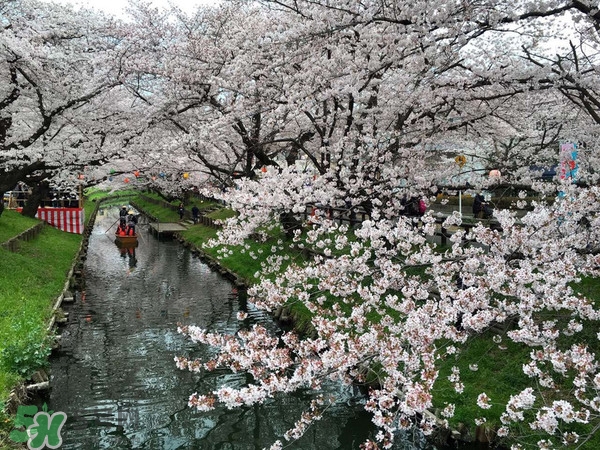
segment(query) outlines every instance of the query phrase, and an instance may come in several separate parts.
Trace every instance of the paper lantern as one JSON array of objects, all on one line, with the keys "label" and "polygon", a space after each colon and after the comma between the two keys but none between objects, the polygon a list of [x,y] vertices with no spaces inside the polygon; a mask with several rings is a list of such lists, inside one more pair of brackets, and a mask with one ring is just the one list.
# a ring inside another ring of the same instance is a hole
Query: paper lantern
[{"label": "paper lantern", "polygon": [[83,180],[85,177],[85,175],[83,174],[79,174],[78,177],[79,180]]},{"label": "paper lantern", "polygon": [[166,173],[162,172],[160,174],[159,172],[159,176],[162,178],[165,178],[165,174]]},{"label": "paper lantern", "polygon": [[134,171],[133,173],[136,178],[139,177],[140,173],[138,170]]},{"label": "paper lantern", "polygon": [[115,169],[110,169],[110,172],[108,173],[112,174],[110,175],[115,174]]},{"label": "paper lantern", "polygon": [[124,179],[124,181],[125,183],[129,183],[130,181],[130,180],[128,177]]},{"label": "paper lantern", "polygon": [[267,170],[266,166],[263,166],[261,170],[264,174],[265,172],[266,174]]},{"label": "paper lantern", "polygon": [[492,178],[500,178],[501,176],[501,172],[499,170],[495,169],[494,169],[489,172],[489,177]]},{"label": "paper lantern", "polygon": [[183,172],[183,177],[184,179],[188,179],[189,177],[189,173],[185,172],[184,174]]},{"label": "paper lantern", "polygon": [[156,180],[156,176],[152,176],[151,178],[154,182]]},{"label": "paper lantern", "polygon": [[455,162],[462,168],[466,163],[466,157],[463,155],[459,155],[455,157]]},{"label": "paper lantern", "polygon": [[112,175],[111,177],[110,175],[108,178],[109,181],[112,181],[113,179]]}]

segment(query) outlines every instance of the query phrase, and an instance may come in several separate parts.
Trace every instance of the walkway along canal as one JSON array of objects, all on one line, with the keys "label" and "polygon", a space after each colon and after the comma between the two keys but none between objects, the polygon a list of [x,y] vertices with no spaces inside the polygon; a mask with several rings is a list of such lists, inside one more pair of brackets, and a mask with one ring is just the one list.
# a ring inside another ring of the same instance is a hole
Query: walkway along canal
[{"label": "walkway along canal", "polygon": [[[187,398],[194,392],[207,392],[224,384],[238,386],[246,380],[244,375],[225,372],[194,374],[177,370],[174,360],[175,355],[207,356],[212,349],[194,346],[177,333],[177,323],[194,324],[214,330],[234,332],[240,327],[259,322],[278,332],[270,317],[249,307],[239,296],[231,283],[212,270],[177,241],[159,241],[140,226],[140,245],[134,249],[119,249],[114,242],[114,228],[109,230],[117,215],[117,207],[99,211],[90,240],[84,268],[85,291],[78,294],[75,304],[64,306],[70,317],[62,331],[62,344],[51,360],[51,389],[46,400],[50,410],[66,412],[68,419],[62,431],[63,449],[261,449],[269,446],[297,421],[306,402],[302,395],[277,398],[265,405],[235,410],[218,409],[209,413],[196,411],[187,406]],[[303,438],[288,448],[295,449],[355,449],[374,432],[369,415],[362,411],[361,397],[345,387],[331,385],[330,390],[338,401]],[[409,440],[399,443],[396,448],[408,449],[425,448]],[[239,309],[247,309],[249,316],[242,324],[235,318]]]}]

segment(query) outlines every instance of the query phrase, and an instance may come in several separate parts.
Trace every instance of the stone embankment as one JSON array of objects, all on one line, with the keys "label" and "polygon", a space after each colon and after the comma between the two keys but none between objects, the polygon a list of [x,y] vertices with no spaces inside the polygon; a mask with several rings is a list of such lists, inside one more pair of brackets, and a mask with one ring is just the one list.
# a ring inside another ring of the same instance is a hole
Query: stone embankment
[{"label": "stone embankment", "polygon": [[35,238],[40,234],[42,230],[45,225],[45,222],[41,222],[22,232],[18,235],[0,244],[9,251],[12,252],[17,252],[19,248],[19,242],[24,241],[30,241]]}]

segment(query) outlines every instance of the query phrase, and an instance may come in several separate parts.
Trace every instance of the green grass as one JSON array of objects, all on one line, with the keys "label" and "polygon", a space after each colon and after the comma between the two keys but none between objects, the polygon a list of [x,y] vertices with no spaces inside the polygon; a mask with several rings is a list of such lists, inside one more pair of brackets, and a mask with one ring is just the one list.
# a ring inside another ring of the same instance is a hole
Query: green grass
[{"label": "green grass", "polygon": [[179,216],[177,211],[162,207],[146,200],[144,196],[138,195],[131,200],[147,214],[151,215],[155,218],[160,222],[179,222]]},{"label": "green grass", "polygon": [[14,237],[24,231],[40,223],[38,219],[23,216],[19,213],[13,210],[5,210],[0,217],[0,243],[4,242]]},{"label": "green grass", "polygon": [[179,207],[179,204],[183,202],[186,208],[191,208],[195,203],[201,209],[208,207],[209,204],[214,206],[215,202],[207,202],[197,199],[192,198],[184,200],[180,198],[172,198],[171,200],[167,200],[159,194],[155,192],[151,191],[144,191],[142,195],[165,203],[175,207]]},{"label": "green grass", "polygon": [[[262,262],[267,255],[271,255],[273,246],[278,247],[277,255],[289,257],[280,268],[280,272],[285,270],[292,263],[301,265],[306,262],[305,255],[297,250],[289,247],[289,242],[284,239],[283,232],[277,228],[268,232],[269,237],[265,242],[260,242],[250,239],[246,240],[245,245],[228,247],[233,254],[224,256],[219,251],[221,247],[203,247],[203,244],[217,237],[217,229],[198,224],[191,227],[186,231],[180,233],[184,239],[198,247],[205,253],[215,259],[219,259],[219,264],[232,271],[239,277],[249,284],[255,284],[263,277],[274,279],[276,274],[267,274],[263,272]],[[294,328],[300,333],[309,331],[312,327],[311,323],[312,315],[303,303],[291,301],[289,305],[290,313],[294,321]]]},{"label": "green grass", "polygon": [[[169,208],[165,208],[159,204],[155,204],[147,200],[147,197],[157,200],[164,201],[161,197],[154,193],[148,192],[144,192],[143,194],[137,193],[139,194],[131,198],[136,205],[137,205],[148,214],[151,215],[161,222],[176,222],[180,221],[178,212]],[[190,202],[190,204],[186,206],[186,209],[190,210],[192,205],[196,205],[200,210],[212,207],[217,204],[214,202],[197,200]],[[175,200],[169,204],[177,206],[180,202],[179,200]]]},{"label": "green grass", "polygon": [[[152,198],[156,200],[164,201],[169,204],[169,202],[166,201],[164,197],[160,196],[158,193],[150,191],[145,191],[141,194],[147,197]],[[181,201],[177,199],[173,199],[170,203],[171,204],[175,206],[177,206],[180,202]],[[140,194],[139,191],[138,194]]]},{"label": "green grass", "polygon": [[600,300],[600,279],[597,278],[583,277],[580,283],[572,285],[575,291],[589,298],[594,301],[597,305]]},{"label": "green grass", "polygon": [[[80,245],[82,236],[64,232],[47,226],[37,238],[29,242],[21,242],[18,253],[12,253],[0,247],[0,270],[3,276],[0,286],[0,399],[5,401],[13,387],[21,380],[26,379],[36,370],[46,365],[50,349],[49,337],[46,330],[54,302],[63,289],[67,274],[71,267]],[[10,418],[0,417],[3,422],[0,427],[0,448],[7,448],[8,442],[6,436],[12,423]]]},{"label": "green grass", "polygon": [[[12,253],[0,248],[0,269],[4,275],[3,282],[0,286],[0,399],[6,399],[12,388],[22,376],[30,375],[30,369],[46,361],[43,353],[34,354],[43,347],[46,334],[43,323],[48,318],[49,310],[48,303],[61,291],[65,276],[61,274],[57,284],[52,284],[53,270],[60,266],[60,259],[54,264],[58,252],[56,238],[38,250],[39,239],[46,236],[67,235],[67,240],[79,243],[81,237],[60,232],[50,227],[46,227],[34,242],[20,242],[20,253]],[[15,211],[5,211],[0,221],[0,240],[5,241],[17,235],[21,232],[39,223],[39,220],[23,216]],[[69,268],[75,249],[65,248],[69,252]],[[35,353],[28,356],[23,353]]]},{"label": "green grass", "polygon": [[84,191],[85,200],[92,203],[106,199],[108,197],[112,198],[125,197],[129,197],[133,195],[138,195],[139,191],[135,189],[125,189],[117,191],[103,190],[96,188],[89,188]]},{"label": "green grass", "polygon": [[228,208],[221,208],[207,214],[206,216],[213,219],[218,220],[225,220],[229,218],[234,217],[236,216],[236,212]]},{"label": "green grass", "polygon": [[106,197],[111,193],[107,190],[103,190],[96,187],[91,187],[89,188],[84,189],[84,195],[87,201],[94,202],[95,202]]},{"label": "green grass", "polygon": [[46,323],[50,317],[52,303],[61,291],[64,285],[67,273],[71,266],[81,241],[81,235],[62,232],[51,227],[45,227],[41,234],[33,241],[21,243],[19,253],[13,253],[0,248],[0,271],[4,274],[3,281],[0,285],[0,352],[8,344],[21,338],[11,330],[13,324],[25,321],[32,320],[36,325]]},{"label": "green grass", "polygon": [[[288,244],[283,238],[283,234],[278,230],[271,231],[268,239],[264,242],[248,239],[243,246],[233,246],[229,248],[233,254],[224,255],[219,251],[222,247],[204,247],[202,246],[210,240],[216,238],[217,234],[216,229],[199,224],[190,227],[188,230],[180,233],[184,239],[202,249],[202,251],[216,259],[225,267],[231,270],[249,283],[257,283],[262,276],[263,269],[261,263],[264,257],[272,254],[272,248],[276,247],[277,255],[286,256],[289,258],[282,266],[283,271],[292,261],[303,263],[304,257],[297,251],[289,248]],[[259,273],[259,277],[255,276]]]},{"label": "green grass", "polygon": [[[216,207],[220,207],[220,205],[216,202],[210,201],[194,200],[196,201],[193,200],[186,204],[185,207],[188,211],[192,211],[191,210],[194,205],[198,207],[201,212],[207,209]],[[176,203],[177,206],[180,203]],[[207,215],[210,216],[210,214]]]},{"label": "green grass", "polygon": [[[475,419],[486,417],[486,426],[493,429],[501,426],[500,419],[510,395],[515,395],[525,388],[532,385],[532,381],[523,372],[523,365],[530,362],[531,347],[513,342],[499,334],[489,331],[474,336],[462,347],[458,353],[439,362],[439,376],[434,387],[434,406],[439,411],[451,402],[456,405],[455,415],[450,421],[451,426],[456,427],[463,424],[472,430],[476,428]],[[570,379],[553,374],[556,384],[555,388],[549,389],[533,385],[538,401],[537,406],[544,406],[557,399],[574,400],[572,396],[575,387]],[[600,353],[600,348],[596,335],[598,326],[596,322],[582,321],[583,330],[571,336],[562,335],[557,341],[558,347],[564,350],[577,343],[587,343],[592,353],[596,354]],[[541,439],[548,439],[547,435],[533,431],[527,425],[511,425],[511,437],[516,437],[525,448],[537,448],[536,442]],[[600,299],[600,279],[584,278],[580,283],[573,285],[575,291],[584,295],[597,304]],[[566,327],[572,315],[558,311],[549,311],[539,316],[537,320],[556,320],[558,329]],[[465,390],[460,394],[456,392],[448,379],[453,366],[458,367]],[[563,430],[577,431],[582,437],[591,432],[591,425],[570,424],[564,426]],[[477,396],[484,391],[491,398],[492,408],[485,410],[477,407]],[[596,433],[582,449],[600,449],[600,434]],[[503,339],[499,344],[493,341],[494,335]],[[477,364],[477,371],[469,369],[472,364]],[[526,419],[533,420],[533,414]]]},{"label": "green grass", "polygon": [[[500,426],[500,416],[504,410],[503,406],[509,400],[509,396],[517,393],[529,385],[529,379],[523,374],[522,365],[529,360],[530,348],[513,343],[505,338],[499,344],[493,341],[494,333],[489,332],[473,336],[460,350],[456,355],[449,356],[439,364],[439,375],[434,388],[434,407],[442,409],[450,402],[457,406],[455,416],[450,422],[455,425],[462,423],[470,427],[475,428],[474,420],[485,416],[488,424]],[[448,380],[453,366],[460,368],[460,377],[464,385],[464,390],[461,394],[456,392],[452,383]],[[477,406],[477,397],[484,392],[491,398],[492,407],[486,411]],[[472,370],[469,366],[473,364],[477,365],[477,370]]]},{"label": "green grass", "polygon": [[11,391],[14,386],[18,383],[20,379],[19,375],[13,372],[2,370],[0,370],[0,395],[3,400],[8,399]]}]

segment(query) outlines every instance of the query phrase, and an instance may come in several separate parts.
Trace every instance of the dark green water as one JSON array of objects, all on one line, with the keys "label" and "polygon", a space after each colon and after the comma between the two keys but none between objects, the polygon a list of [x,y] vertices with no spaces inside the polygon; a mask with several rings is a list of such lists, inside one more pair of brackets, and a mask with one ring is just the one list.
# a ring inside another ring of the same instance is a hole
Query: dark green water
[{"label": "dark green water", "polygon": [[[205,356],[212,350],[192,345],[176,332],[177,323],[195,324],[213,330],[235,332],[239,327],[259,322],[278,332],[270,318],[248,306],[229,282],[213,271],[177,242],[159,241],[140,227],[140,245],[133,251],[119,249],[113,241],[112,231],[106,232],[117,216],[117,208],[99,213],[90,241],[85,269],[85,290],[73,305],[64,307],[69,313],[69,321],[62,331],[62,346],[51,359],[51,391],[47,400],[50,410],[66,412],[68,419],[62,431],[63,449],[206,449],[253,450],[268,447],[298,420],[310,393],[277,398],[265,405],[234,410],[219,409],[209,412],[198,412],[187,407],[187,398],[194,392],[207,392],[222,385],[239,386],[246,380],[243,375],[224,372],[195,374],[178,370],[173,362],[176,355]],[[338,401],[298,442],[290,444],[289,449],[358,449],[361,443],[375,432],[366,413],[361,410],[362,397],[350,388],[334,385],[327,389]],[[418,438],[406,438],[397,442],[396,449],[433,448],[421,444]],[[248,308],[249,318],[241,325],[236,318],[236,312]]]}]

